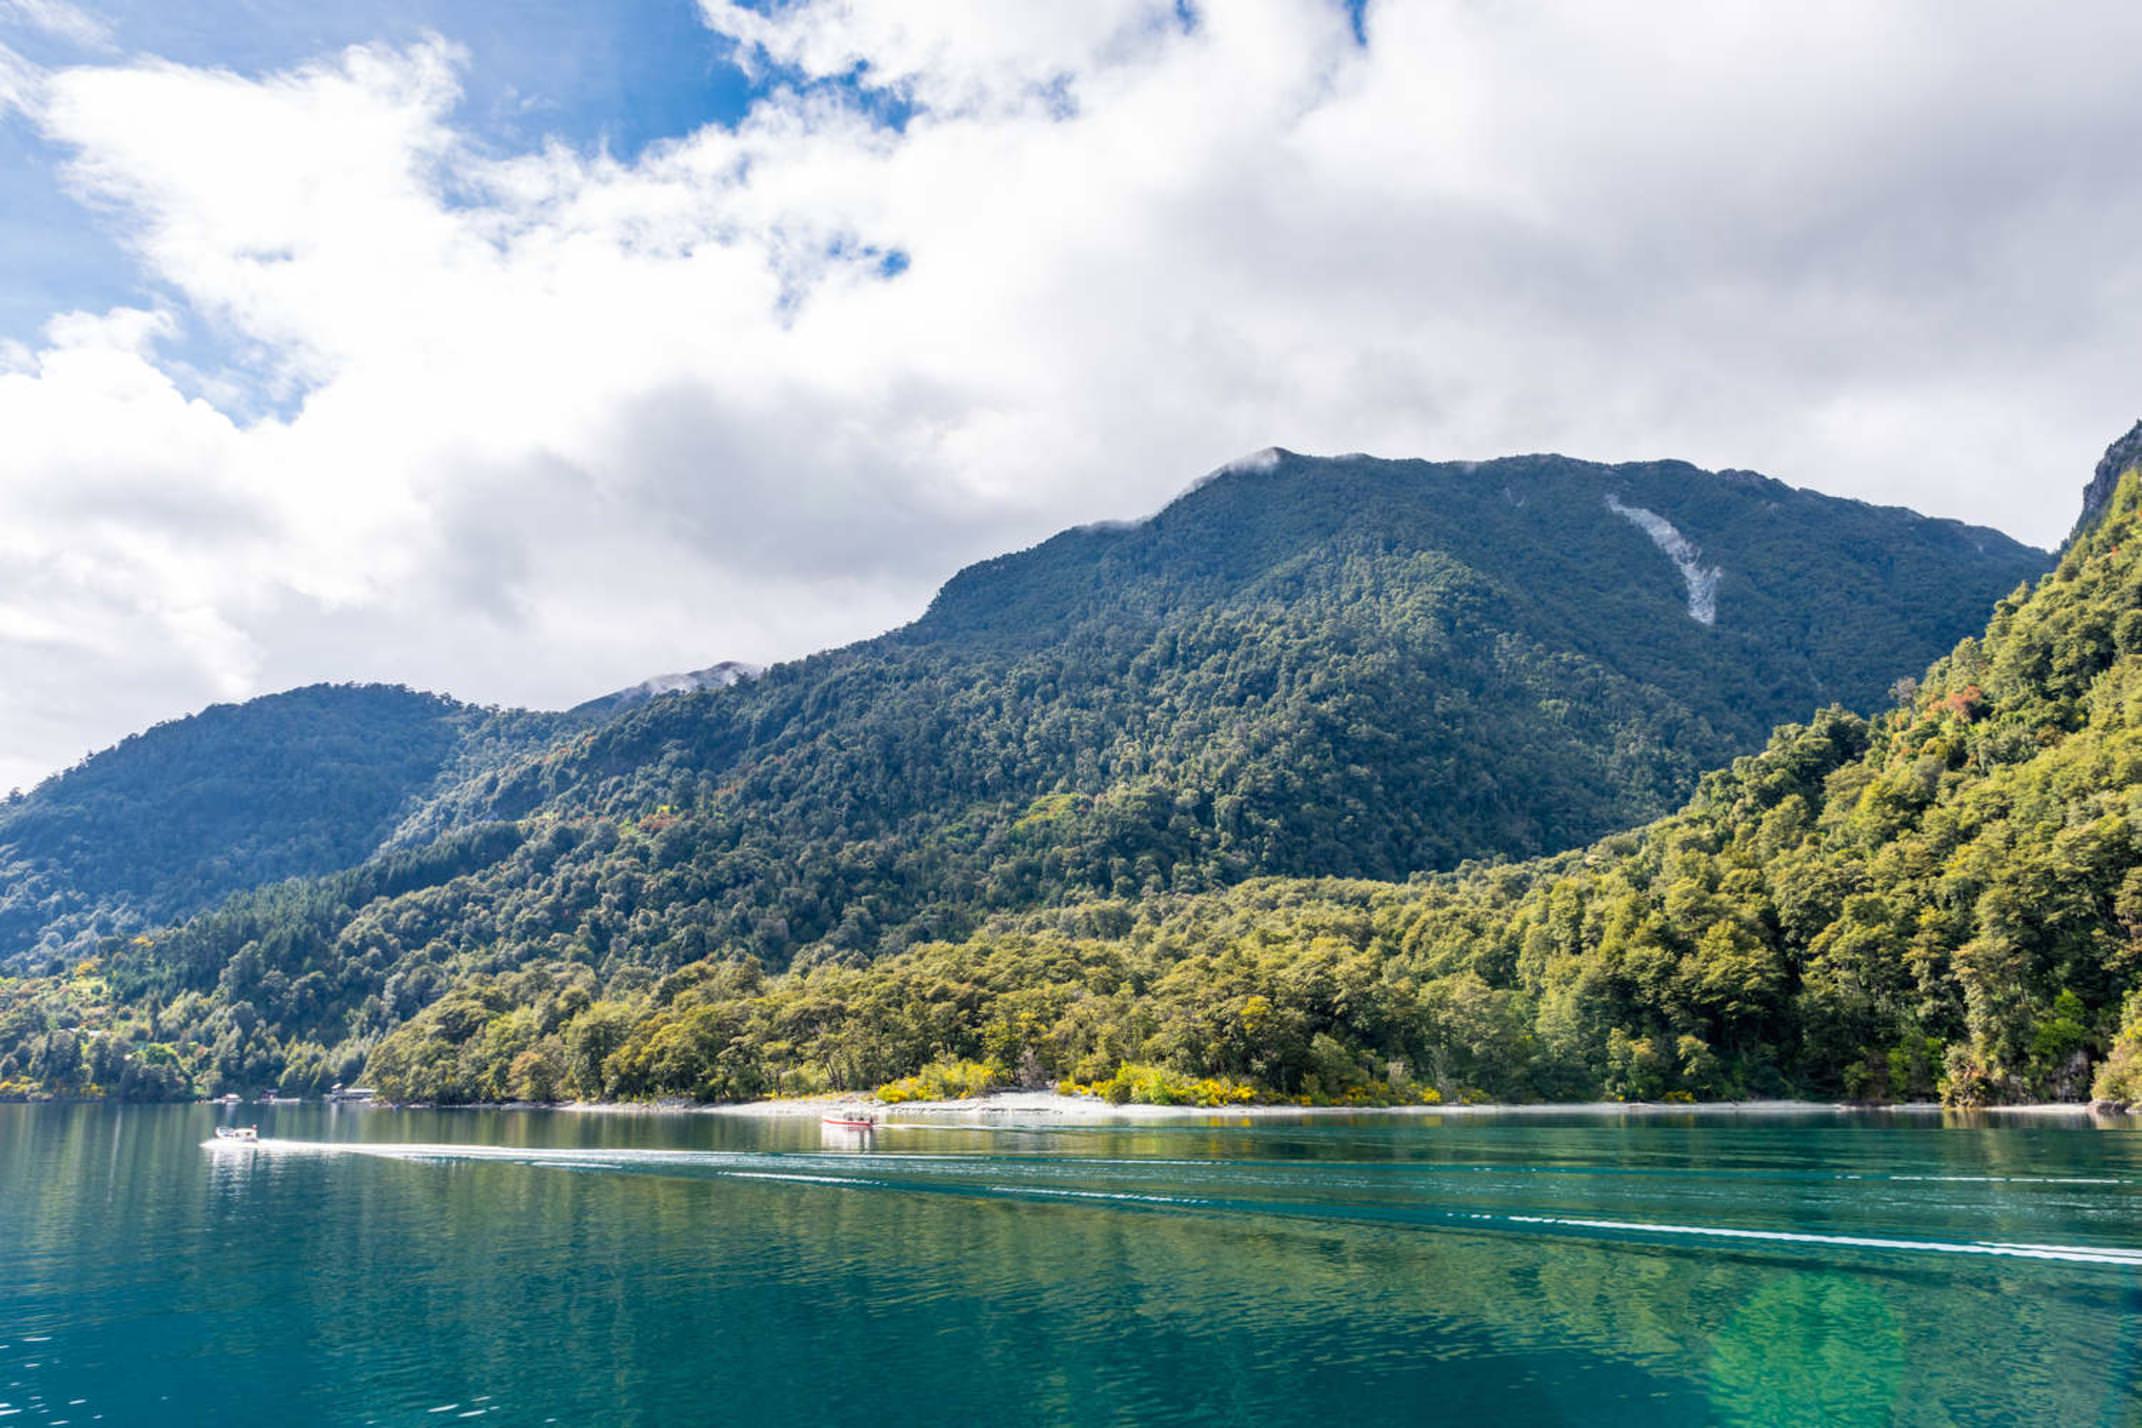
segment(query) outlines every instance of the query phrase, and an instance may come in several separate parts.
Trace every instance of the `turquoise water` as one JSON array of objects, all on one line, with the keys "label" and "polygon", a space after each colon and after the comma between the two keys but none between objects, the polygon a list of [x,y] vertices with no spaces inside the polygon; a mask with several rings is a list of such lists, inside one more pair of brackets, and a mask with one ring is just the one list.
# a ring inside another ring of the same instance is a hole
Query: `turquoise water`
[{"label": "turquoise water", "polygon": [[2067,1121],[1969,1123],[1924,1116],[1371,1118],[1047,1128],[889,1128],[862,1142],[804,1120],[246,1107],[269,1140],[259,1151],[210,1150],[211,1107],[0,1107],[0,1424],[496,1424],[1313,1422],[1346,1427],[1399,1422],[2142,1423],[2142,1128]]}]

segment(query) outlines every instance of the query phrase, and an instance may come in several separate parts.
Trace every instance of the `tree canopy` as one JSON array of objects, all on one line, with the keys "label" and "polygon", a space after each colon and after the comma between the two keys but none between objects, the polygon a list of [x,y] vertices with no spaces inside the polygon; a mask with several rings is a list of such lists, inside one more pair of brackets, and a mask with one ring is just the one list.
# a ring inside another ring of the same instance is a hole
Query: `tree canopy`
[{"label": "tree canopy", "polygon": [[[1956,642],[2040,557],[1991,533],[1668,464],[1609,468],[1538,457],[1471,467],[1288,457],[1208,483],[1141,526],[1076,532],[962,573],[915,626],[721,690],[651,700],[601,723],[512,729],[454,766],[358,867],[252,888],[183,923],[116,938],[0,985],[0,1081],[111,1090],[135,1061],[171,1068],[136,1090],[315,1088],[360,1072],[412,1099],[733,1096],[898,1082],[1068,1081],[1146,1098],[1713,1095],[1789,1089],[1988,1098],[2070,1091],[2112,1040],[2130,968],[2109,876],[2130,866],[2123,824],[2085,838],[2069,822],[2122,786],[2103,700],[2141,623],[2109,520],[2035,589],[2002,601],[1985,636]],[[1607,499],[1663,514],[1723,571],[1715,626],[1690,619],[1679,572]],[[1953,646],[1920,684],[1880,710],[1897,671]],[[102,1072],[52,1046],[110,1040]],[[2075,887],[2063,914],[2043,910],[2056,870]],[[2028,822],[1995,792],[2028,786]]]}]

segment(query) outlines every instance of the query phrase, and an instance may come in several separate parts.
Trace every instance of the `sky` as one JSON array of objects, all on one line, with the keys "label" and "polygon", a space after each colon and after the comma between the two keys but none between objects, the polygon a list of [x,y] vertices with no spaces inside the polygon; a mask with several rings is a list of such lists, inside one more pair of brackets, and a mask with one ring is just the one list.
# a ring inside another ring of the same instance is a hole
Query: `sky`
[{"label": "sky", "polygon": [[774,0],[337,0],[0,0],[0,789],[27,784],[159,719],[320,679],[397,681],[479,702],[559,707],[667,670],[792,657],[905,623],[956,568],[1083,522],[1148,514],[1207,470],[1262,446],[1455,460],[1548,450],[1604,461],[1671,457],[1994,526],[2044,547],[2064,537],[2097,454],[2142,413],[2142,5],[1838,2],[1342,0]]}]

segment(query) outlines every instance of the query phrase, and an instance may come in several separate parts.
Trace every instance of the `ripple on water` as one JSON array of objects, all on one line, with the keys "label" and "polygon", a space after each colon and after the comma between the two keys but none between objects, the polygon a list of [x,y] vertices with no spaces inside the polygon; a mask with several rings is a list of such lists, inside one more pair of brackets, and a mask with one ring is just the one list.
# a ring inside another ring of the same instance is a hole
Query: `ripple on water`
[{"label": "ripple on water", "polygon": [[[113,1421],[168,1421],[170,1402],[231,1422],[658,1422],[706,1418],[894,1425],[957,1420],[1404,1421],[1430,1403],[1445,1417],[1647,1423],[1790,1418],[1796,1402],[1849,1422],[1839,1387],[1906,1420],[2111,1422],[2132,1396],[2142,1276],[2142,1136],[1842,1124],[1463,1123],[915,1130],[859,1150],[822,1147],[815,1128],[690,1118],[384,1113],[355,1117],[279,1107],[257,1151],[201,1155],[208,1120],[187,1108],[9,1117],[0,1106],[0,1279],[22,1308],[0,1309],[10,1407],[88,1394]],[[850,1378],[826,1369],[860,1352],[872,1370]]]}]

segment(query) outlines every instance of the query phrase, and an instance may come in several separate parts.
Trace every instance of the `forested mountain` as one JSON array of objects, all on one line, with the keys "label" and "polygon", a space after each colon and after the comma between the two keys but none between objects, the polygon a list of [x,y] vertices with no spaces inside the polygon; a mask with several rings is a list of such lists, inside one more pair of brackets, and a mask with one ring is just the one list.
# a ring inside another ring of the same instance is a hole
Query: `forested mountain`
[{"label": "forested mountain", "polygon": [[549,735],[559,717],[484,710],[394,686],[320,685],[209,710],[147,730],[0,805],[0,966],[29,957],[80,953],[105,938],[191,915],[241,888],[353,866],[378,851],[437,788]]},{"label": "forested mountain", "polygon": [[1805,1093],[1979,1104],[2087,1096],[2142,1101],[2142,473],[2130,469],[2101,513],[2033,592],[2000,603],[1982,638],[1967,638],[1871,719],[1833,707],[1775,732],[1765,749],[1707,777],[1681,813],[1550,860],[1400,884],[1266,879],[1208,896],[1109,900],[1001,919],[972,938],[917,947],[862,968],[825,966],[770,977],[754,963],[712,958],[654,980],[565,960],[469,974],[374,1051],[370,1071],[396,1095],[466,1099],[559,1094],[724,1097],[885,1083],[891,1096],[1060,1078],[1121,1098],[1213,1103],[1271,1095],[1340,1102],[1464,1097],[1670,1099]]},{"label": "forested mountain", "polygon": [[[622,1036],[677,970],[718,987],[791,964],[855,978],[870,961],[1049,908],[1123,929],[1193,896],[1268,875],[1402,879],[1479,858],[1553,853],[1659,814],[1688,793],[1701,770],[1759,745],[1770,725],[1830,702],[1877,708],[1895,676],[1946,649],[2045,559],[1996,533],[1796,491],[1751,473],[1706,473],[1676,462],[1608,467],[1548,456],[1451,465],[1272,453],[1226,469],[1143,523],[1082,529],[959,574],[915,625],[727,688],[652,699],[509,756],[468,760],[397,820],[399,853],[349,872],[261,889],[50,981],[14,986],[15,1059],[0,1021],[0,1073],[53,1079],[28,1042],[57,1029],[47,1000],[105,1003],[127,1042],[172,1049],[144,1084],[304,1084],[355,1071],[374,1042],[461,982],[533,966],[555,993],[488,992],[509,1017],[562,1035],[600,993],[620,1000],[583,1025],[581,1086],[632,1094],[667,1081],[605,1082],[604,1026]],[[428,1014],[467,1030],[490,1022],[447,1001]],[[836,1075],[848,1080],[907,1060],[890,1050]],[[783,1035],[801,1048],[818,1025],[807,1007]]]},{"label": "forested mountain", "polygon": [[[1398,877],[1480,856],[1527,856],[1569,847],[1671,808],[1703,769],[1756,745],[1776,720],[1836,698],[1861,707],[1969,629],[2043,557],[1995,534],[1672,464],[1610,468],[1546,457],[1463,466],[1273,455],[1224,473],[1139,525],[1080,530],[959,574],[920,621],[889,636],[774,669],[748,687],[653,701],[535,759],[469,784],[448,800],[463,823],[545,817],[557,828],[453,934],[470,946],[516,940],[528,900],[574,918],[544,926],[587,954],[672,966],[718,949],[763,959],[868,956],[968,926],[978,914],[1080,896],[1199,890],[1272,873]],[[1629,511],[1655,512],[1696,543],[1714,582],[1709,622],[1691,616],[1688,583]]]}]

